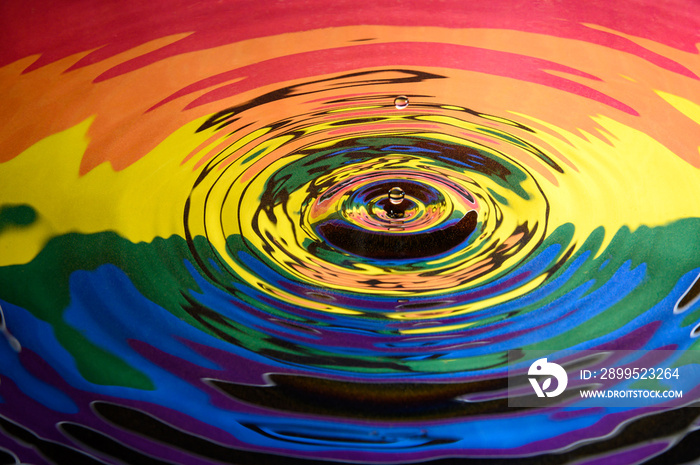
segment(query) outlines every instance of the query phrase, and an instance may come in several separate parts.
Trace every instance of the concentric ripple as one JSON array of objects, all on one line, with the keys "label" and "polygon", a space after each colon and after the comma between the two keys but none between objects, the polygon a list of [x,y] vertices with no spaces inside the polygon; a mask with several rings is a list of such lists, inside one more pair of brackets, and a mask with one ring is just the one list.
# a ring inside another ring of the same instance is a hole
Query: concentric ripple
[{"label": "concentric ripple", "polygon": [[[121,2],[112,14],[75,4],[28,11],[9,6],[4,24],[13,45],[0,52],[0,90],[5,102],[0,140],[0,457],[1,463],[451,463],[683,463],[697,460],[697,382],[688,379],[685,397],[654,410],[628,409],[508,408],[507,355],[527,364],[538,350],[665,350],[677,364],[689,364],[700,333],[700,222],[699,123],[698,8],[692,1],[670,6],[638,0],[563,7],[545,2],[493,2],[477,9],[460,2],[407,2],[399,15],[393,2],[341,6],[318,2],[231,6],[206,0],[183,8],[168,2]],[[77,24],[73,35],[56,32],[55,17]]]},{"label": "concentric ripple", "polygon": [[[234,141],[247,140],[249,132],[229,134],[232,147],[211,156],[187,201],[186,228],[191,236],[204,235],[235,277],[251,282],[274,275],[275,292],[286,294],[293,289],[289,286],[312,285],[332,291],[358,292],[381,300],[386,297],[375,292],[377,285],[366,282],[368,277],[381,282],[382,290],[394,295],[414,298],[437,293],[456,292],[493,280],[503,262],[515,263],[540,243],[546,231],[548,202],[530,173],[507,153],[528,150],[547,160],[547,156],[516,136],[479,122],[480,117],[463,108],[445,112],[426,129],[425,121],[442,111],[440,105],[414,103],[411,112],[391,113],[393,96],[383,96],[385,101],[333,101],[332,110],[295,121],[277,122],[257,132],[266,134],[243,148]],[[479,217],[475,233],[448,247],[431,243],[431,237],[456,225],[472,211]],[[415,249],[413,260],[386,260],[382,252],[356,243],[358,238],[380,237],[384,243],[408,243]],[[405,191],[406,211],[400,219],[390,217],[388,191],[396,185]],[[328,240],[329,229],[333,227],[348,231],[347,240]],[[255,264],[246,264],[239,253],[254,257]],[[318,302],[304,302],[305,307],[318,308]],[[369,93],[375,84],[370,80],[364,84]],[[489,140],[506,147],[490,148]],[[367,312],[375,305],[369,300]],[[315,98],[314,106],[324,105]]]}]

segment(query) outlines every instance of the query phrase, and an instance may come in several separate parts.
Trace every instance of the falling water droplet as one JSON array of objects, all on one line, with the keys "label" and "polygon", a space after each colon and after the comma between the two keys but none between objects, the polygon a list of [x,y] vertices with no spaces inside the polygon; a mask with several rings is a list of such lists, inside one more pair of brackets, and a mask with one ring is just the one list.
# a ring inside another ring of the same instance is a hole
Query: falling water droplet
[{"label": "falling water droplet", "polygon": [[395,98],[394,103],[395,107],[398,109],[403,109],[407,107],[409,103],[408,97],[404,96],[399,96]]},{"label": "falling water droplet", "polygon": [[405,196],[405,194],[404,190],[399,187],[394,187],[389,190],[389,198],[392,204],[398,205],[402,202]]},{"label": "falling water droplet", "polygon": [[385,205],[385,211],[387,212],[387,216],[392,219],[403,218],[405,213],[406,205],[404,202],[405,193],[404,190],[399,187],[392,187],[388,193],[389,203]]}]

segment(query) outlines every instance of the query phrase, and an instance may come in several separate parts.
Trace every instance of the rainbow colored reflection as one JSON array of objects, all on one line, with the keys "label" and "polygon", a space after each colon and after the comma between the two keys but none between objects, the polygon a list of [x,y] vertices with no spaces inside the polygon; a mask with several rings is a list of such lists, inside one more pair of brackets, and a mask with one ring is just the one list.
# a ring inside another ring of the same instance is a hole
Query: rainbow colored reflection
[{"label": "rainbow colored reflection", "polygon": [[[224,2],[118,1],[29,5],[13,0],[2,5],[0,172],[0,457],[2,463],[190,464],[331,463],[685,463],[699,459],[697,392],[655,409],[512,409],[506,401],[508,351],[519,350],[524,361],[539,350],[674,350],[681,364],[700,334],[700,77],[700,5],[691,0],[665,4],[643,0],[575,4],[500,0],[477,6],[462,2]],[[402,208],[393,207],[387,194],[395,186],[404,192]]]}]

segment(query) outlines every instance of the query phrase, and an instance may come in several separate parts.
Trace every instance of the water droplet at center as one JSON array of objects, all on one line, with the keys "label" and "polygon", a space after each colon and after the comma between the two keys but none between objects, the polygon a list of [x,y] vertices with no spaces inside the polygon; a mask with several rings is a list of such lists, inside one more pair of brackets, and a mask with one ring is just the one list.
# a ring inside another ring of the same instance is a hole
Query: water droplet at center
[{"label": "water droplet at center", "polygon": [[398,187],[394,187],[389,190],[388,197],[390,202],[385,206],[385,210],[389,218],[403,218],[404,216],[407,205],[404,201],[405,192],[402,188]]},{"label": "water droplet at center", "polygon": [[399,187],[394,187],[389,190],[389,198],[391,203],[396,205],[400,204],[403,200],[405,196],[405,194],[404,190]]},{"label": "water droplet at center", "polygon": [[395,98],[394,103],[395,107],[398,109],[403,109],[407,107],[409,103],[408,97],[404,96],[399,96]]}]

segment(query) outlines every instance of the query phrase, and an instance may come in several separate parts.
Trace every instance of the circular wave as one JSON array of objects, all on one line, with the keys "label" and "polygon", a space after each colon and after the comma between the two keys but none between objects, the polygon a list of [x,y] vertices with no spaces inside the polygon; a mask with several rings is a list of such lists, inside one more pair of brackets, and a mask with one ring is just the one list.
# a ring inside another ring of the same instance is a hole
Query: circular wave
[{"label": "circular wave", "polygon": [[[335,337],[342,331],[363,331],[348,342],[372,347],[372,338],[415,332],[438,333],[451,326],[478,326],[490,316],[474,314],[507,292],[512,296],[528,293],[528,286],[541,275],[524,270],[546,238],[549,203],[530,170],[517,161],[522,151],[556,167],[552,157],[536,146],[529,128],[508,119],[481,114],[474,110],[421,101],[420,96],[410,96],[411,107],[395,108],[393,95],[381,92],[396,85],[395,79],[372,80],[373,73],[367,73],[354,89],[371,97],[338,98],[336,87],[347,82],[347,75],[325,80],[323,89],[300,84],[288,97],[313,94],[312,108],[299,107],[300,115],[283,115],[280,119],[232,131],[224,114],[243,117],[239,108],[224,109],[199,128],[217,127],[227,131],[224,150],[201,155],[207,160],[185,204],[185,226],[189,239],[202,235],[212,248],[196,258],[202,273],[234,295],[230,313],[223,314],[234,321],[242,308],[264,306],[280,327],[290,320],[305,327],[291,348],[288,330],[283,344],[274,337],[266,338],[265,349],[282,359],[291,352],[298,356],[309,349],[303,344],[308,332]],[[388,192],[398,186],[405,194],[400,218],[393,214]],[[376,359],[400,360],[408,355],[393,350],[370,354]],[[342,346],[336,346],[332,356],[348,357]],[[307,364],[325,363],[327,355]],[[216,263],[206,262],[209,255],[217,257]],[[412,71],[393,71],[406,75]]]},{"label": "circular wave", "polygon": [[[1,136],[3,195],[0,211],[0,323],[3,334],[0,394],[0,458],[6,462],[185,463],[404,463],[444,459],[530,463],[671,461],[676,456],[695,458],[696,390],[656,411],[640,408],[585,408],[570,398],[562,408],[508,408],[508,363],[526,367],[543,350],[555,358],[568,350],[629,351],[658,350],[676,364],[688,364],[697,342],[700,209],[687,200],[698,196],[697,59],[695,19],[664,23],[656,5],[640,0],[631,13],[638,21],[611,23],[623,7],[604,4],[553,11],[550,6],[467,12],[462,5],[443,5],[439,16],[426,13],[419,26],[394,18],[392,7],[378,3],[382,23],[368,26],[351,14],[332,14],[320,3],[271,15],[261,8],[232,12],[213,2],[200,2],[192,16],[178,9],[156,29],[135,21],[128,50],[119,50],[95,28],[96,43],[41,42],[41,50],[0,53],[8,102],[21,101]],[[667,35],[634,26],[652,15]],[[242,18],[271,17],[266,27],[237,22]],[[135,5],[125,6],[125,18],[142,17]],[[566,358],[567,367],[601,362]],[[494,25],[492,15],[512,18]]]}]

